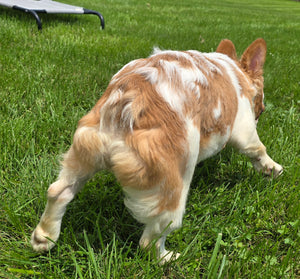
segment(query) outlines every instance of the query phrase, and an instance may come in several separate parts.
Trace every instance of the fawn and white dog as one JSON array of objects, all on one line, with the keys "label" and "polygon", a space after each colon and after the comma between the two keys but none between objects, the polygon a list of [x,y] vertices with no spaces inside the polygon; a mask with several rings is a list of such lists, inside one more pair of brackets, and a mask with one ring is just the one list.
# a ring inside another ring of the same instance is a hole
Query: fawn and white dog
[{"label": "fawn and white dog", "polygon": [[222,40],[215,53],[203,53],[196,51],[164,51],[156,50],[149,58],[135,60],[124,66],[112,79],[103,95],[91,111],[80,120],[74,136],[72,145],[64,157],[58,180],[49,186],[47,205],[39,223],[32,234],[31,242],[35,251],[43,251],[52,248],[59,237],[62,219],[67,205],[88,179],[100,170],[107,169],[112,171],[121,184],[125,195],[125,205],[139,222],[146,225],[140,241],[141,247],[146,248],[155,238],[158,257],[164,261],[170,260],[173,254],[165,249],[165,237],[173,230],[181,226],[190,184],[196,164],[220,151],[229,142],[242,153],[248,156],[257,170],[269,175],[278,176],[283,168],[267,155],[265,147],[259,139],[256,129],[257,120],[264,109],[263,98],[263,67],[266,55],[266,42],[262,39],[256,39],[246,50],[239,61],[233,43],[229,40]]}]

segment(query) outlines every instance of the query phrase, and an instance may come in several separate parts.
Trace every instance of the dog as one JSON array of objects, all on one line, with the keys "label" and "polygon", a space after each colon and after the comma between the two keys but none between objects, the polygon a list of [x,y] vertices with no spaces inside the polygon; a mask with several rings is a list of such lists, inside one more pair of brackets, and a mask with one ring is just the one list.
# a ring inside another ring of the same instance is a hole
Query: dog
[{"label": "dog", "polygon": [[154,242],[157,256],[163,263],[180,256],[165,249],[165,242],[167,234],[181,226],[190,185],[195,167],[200,162],[218,153],[227,143],[232,145],[251,160],[255,169],[269,176],[278,177],[284,169],[267,155],[266,148],[259,139],[256,129],[258,118],[264,110],[263,69],[267,50],[265,41],[259,38],[249,46],[238,60],[234,44],[226,39],[221,41],[215,53],[203,53],[196,51],[175,51],[154,49],[154,53],[148,58],[135,60],[126,65],[114,75],[103,95],[90,112],[80,120],[70,148],[64,156],[60,173],[57,181],[49,186],[46,208],[38,224],[31,237],[31,243],[35,251],[45,251],[53,247],[59,236],[62,219],[67,205],[88,180],[97,172],[104,169],[111,170],[122,186],[125,198],[125,205],[136,219],[145,225],[139,244],[143,248],[147,248]]}]

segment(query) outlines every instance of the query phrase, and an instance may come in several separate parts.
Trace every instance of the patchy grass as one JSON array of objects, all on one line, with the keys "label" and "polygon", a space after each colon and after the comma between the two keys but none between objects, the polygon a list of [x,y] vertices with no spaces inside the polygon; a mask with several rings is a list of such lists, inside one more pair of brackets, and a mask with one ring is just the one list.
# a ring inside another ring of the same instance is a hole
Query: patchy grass
[{"label": "patchy grass", "polygon": [[[0,277],[9,278],[300,278],[300,185],[300,141],[299,124],[300,5],[294,1],[265,0],[245,1],[169,1],[105,0],[100,2],[85,0],[84,7],[102,12],[106,21],[106,29],[101,32],[98,18],[92,16],[54,15],[41,15],[44,31],[38,32],[34,19],[23,13],[0,8],[0,190]],[[258,128],[262,140],[268,148],[269,155],[285,167],[285,173],[277,180],[268,180],[255,173],[247,160],[230,148],[196,167],[182,228],[168,237],[168,247],[183,254],[177,261],[161,267],[147,254],[138,249],[138,240],[143,228],[129,215],[122,202],[122,192],[112,174],[106,172],[96,175],[70,205],[62,225],[62,233],[56,248],[42,256],[34,253],[29,245],[30,234],[37,223],[45,205],[47,188],[57,175],[59,155],[68,148],[77,122],[94,104],[104,91],[112,75],[130,60],[149,55],[154,45],[167,49],[196,49],[207,52],[215,50],[220,40],[226,37],[232,40],[240,54],[256,37],[262,37],[267,41],[268,51],[265,73],[266,112],[261,118]],[[67,0],[68,3],[83,5],[79,0]]]}]

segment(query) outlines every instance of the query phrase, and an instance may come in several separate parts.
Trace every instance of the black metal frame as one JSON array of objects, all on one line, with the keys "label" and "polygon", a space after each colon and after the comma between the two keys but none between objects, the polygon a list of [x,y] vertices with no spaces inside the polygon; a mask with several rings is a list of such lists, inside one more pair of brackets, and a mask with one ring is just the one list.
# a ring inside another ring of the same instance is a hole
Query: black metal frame
[{"label": "black metal frame", "polygon": [[102,29],[106,28],[105,27],[105,23],[104,18],[101,13],[100,13],[96,11],[83,8],[84,12],[84,14],[88,14],[97,15],[99,17],[101,24]]},{"label": "black metal frame", "polygon": [[[34,10],[21,7],[14,5],[12,8],[16,10],[24,11],[25,12],[31,14],[35,18],[38,28],[38,30],[42,30],[42,23],[38,13],[47,13],[47,11],[43,9],[39,10]],[[99,17],[101,24],[102,29],[106,28],[105,27],[105,22],[103,17],[102,14],[96,11],[83,8],[83,14],[89,14],[96,15]],[[75,13],[73,14],[77,14],[79,13]]]}]

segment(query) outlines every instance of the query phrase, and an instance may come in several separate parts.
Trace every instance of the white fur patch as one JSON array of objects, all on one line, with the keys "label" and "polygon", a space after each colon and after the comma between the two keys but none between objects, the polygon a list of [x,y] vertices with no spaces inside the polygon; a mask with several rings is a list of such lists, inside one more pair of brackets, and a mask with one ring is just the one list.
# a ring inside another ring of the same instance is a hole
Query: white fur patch
[{"label": "white fur patch", "polygon": [[157,209],[159,201],[158,193],[160,188],[159,186],[149,190],[140,190],[128,187],[123,187],[123,189],[125,196],[124,202],[126,206],[131,212],[134,217],[140,222],[144,224],[149,222],[153,216],[157,213]]},{"label": "white fur patch", "polygon": [[188,158],[185,172],[183,176],[183,188],[180,200],[179,207],[179,212],[183,214],[190,185],[195,168],[197,161],[199,151],[200,135],[199,130],[194,125],[192,120],[187,118],[186,123],[187,137],[187,141],[189,146],[188,153]]},{"label": "white fur patch", "polygon": [[156,84],[158,81],[158,71],[157,69],[153,67],[146,66],[144,67],[139,68],[135,70],[134,69],[134,73],[136,73],[143,76],[152,84]]},{"label": "white fur patch", "polygon": [[123,109],[121,115],[121,119],[120,119],[123,124],[124,127],[129,127],[132,132],[133,130],[134,120],[132,116],[132,110],[131,108],[132,104],[131,102],[127,104],[123,107]]},{"label": "white fur patch", "polygon": [[180,73],[182,80],[183,84],[184,84],[188,87],[194,86],[196,82],[197,83],[198,83],[205,87],[208,86],[208,81],[205,75],[196,67],[195,67],[191,69],[186,69],[182,68],[180,69]]},{"label": "white fur patch", "polygon": [[217,120],[220,118],[221,114],[222,113],[220,100],[218,100],[218,105],[217,107],[213,109],[214,118]]},{"label": "white fur patch", "polygon": [[183,105],[185,101],[186,96],[183,94],[178,94],[178,92],[174,92],[174,90],[171,86],[169,82],[165,81],[166,82],[161,82],[156,85],[156,89],[158,92],[163,98],[170,106],[173,109],[181,115],[182,115],[182,111]]},{"label": "white fur patch", "polygon": [[106,103],[110,105],[114,105],[115,104],[119,101],[123,94],[123,91],[122,91],[119,89],[115,91],[110,94],[109,98],[108,98]]},{"label": "white fur patch", "polygon": [[259,141],[258,137],[256,133],[252,132],[256,130],[255,123],[255,117],[253,113],[252,114],[251,106],[249,100],[245,97],[238,97],[238,109],[235,121],[233,125],[231,139],[232,139],[232,143],[239,149],[241,148],[245,149],[254,142],[258,142]]},{"label": "white fur patch", "polygon": [[217,154],[225,145],[228,141],[230,137],[231,133],[231,130],[229,126],[227,127],[227,131],[225,135],[220,135],[220,133],[211,134],[210,137],[208,145],[200,149],[199,155],[198,158],[198,162],[200,162],[204,160]]}]

